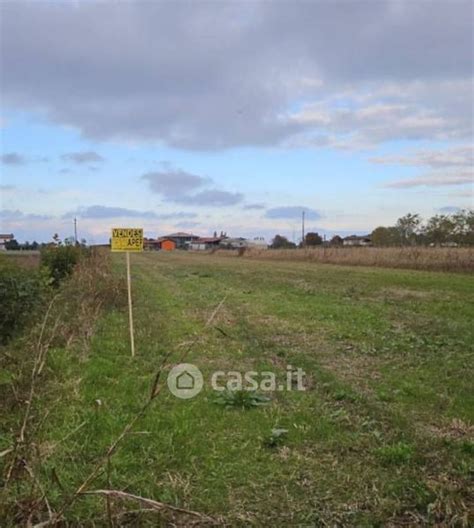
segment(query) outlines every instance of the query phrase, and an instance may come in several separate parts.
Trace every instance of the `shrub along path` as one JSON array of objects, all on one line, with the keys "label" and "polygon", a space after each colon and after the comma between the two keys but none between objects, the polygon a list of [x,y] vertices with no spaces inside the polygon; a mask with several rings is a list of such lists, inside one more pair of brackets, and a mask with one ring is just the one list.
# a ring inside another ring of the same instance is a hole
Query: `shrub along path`
[{"label": "shrub along path", "polygon": [[[442,523],[468,526],[472,494],[474,400],[472,390],[472,365],[474,280],[470,276],[382,269],[342,267],[301,262],[270,262],[205,255],[146,253],[132,256],[132,269],[137,358],[129,357],[127,311],[109,311],[99,322],[88,353],[53,349],[48,362],[48,374],[54,381],[36,406],[38,417],[49,411],[37,428],[38,466],[35,470],[53,510],[85,479],[98,459],[147,398],[156,368],[168,353],[170,366],[194,342],[186,360],[202,369],[206,385],[194,399],[180,400],[169,393],[163,376],[164,389],[112,458],[109,466],[89,489],[113,488],[196,511],[232,526],[264,525],[289,526]],[[284,382],[288,365],[305,370],[306,391],[275,391],[266,405],[253,406],[248,398],[227,399],[229,406],[217,405],[209,381],[213,371],[272,371]],[[110,514],[117,523],[179,525],[206,524],[210,521],[175,513],[123,514],[126,510],[140,507],[114,498]],[[103,498],[86,495],[77,499],[64,515],[70,522],[107,522]],[[210,315],[224,297],[224,304],[208,329],[203,329]],[[124,275],[125,258],[115,255],[116,272]],[[8,493],[26,494],[21,486]],[[231,404],[247,401],[249,409]]]}]

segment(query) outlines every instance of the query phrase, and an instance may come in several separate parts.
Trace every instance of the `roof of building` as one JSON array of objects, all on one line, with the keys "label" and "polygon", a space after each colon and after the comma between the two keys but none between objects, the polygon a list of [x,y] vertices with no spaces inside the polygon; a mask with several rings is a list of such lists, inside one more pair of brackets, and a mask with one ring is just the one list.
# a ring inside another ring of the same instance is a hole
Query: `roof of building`
[{"label": "roof of building", "polygon": [[163,236],[165,237],[160,237],[156,239],[156,242],[159,243],[166,241],[168,241],[175,242],[171,236]]},{"label": "roof of building", "polygon": [[196,240],[195,239],[195,243],[214,243],[223,240],[223,238],[221,237],[201,237]]},{"label": "roof of building", "polygon": [[346,237],[342,240],[370,240],[370,235],[358,236],[360,235],[351,235]]},{"label": "roof of building", "polygon": [[172,233],[162,238],[200,238],[198,237],[200,236],[189,233],[183,232],[175,232],[177,233]]},{"label": "roof of building", "polygon": [[0,238],[5,239],[13,239],[14,237],[14,235],[12,234],[0,234]]}]

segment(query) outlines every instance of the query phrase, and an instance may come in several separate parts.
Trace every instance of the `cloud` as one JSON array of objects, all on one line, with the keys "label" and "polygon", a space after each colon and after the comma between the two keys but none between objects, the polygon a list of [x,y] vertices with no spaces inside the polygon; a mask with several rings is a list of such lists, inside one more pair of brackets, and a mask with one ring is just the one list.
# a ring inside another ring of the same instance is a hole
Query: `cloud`
[{"label": "cloud", "polygon": [[384,187],[391,188],[408,188],[425,186],[423,187],[433,187],[459,185],[470,184],[474,183],[474,177],[472,171],[434,172],[412,178],[393,181],[385,184]]},{"label": "cloud", "polygon": [[26,221],[24,220],[31,221],[35,221],[48,220],[52,218],[52,216],[27,213],[25,213],[19,210],[3,209],[0,212],[0,221],[11,223],[9,222]]},{"label": "cloud", "polygon": [[187,172],[180,169],[172,168],[167,165],[165,169],[161,171],[145,173],[141,178],[148,182],[149,187],[152,191],[162,195],[167,200],[176,203],[193,206],[210,206],[217,207],[234,205],[240,203],[244,198],[243,194],[235,192],[230,192],[214,188],[197,191],[203,188],[214,184],[213,180],[209,178]]},{"label": "cloud", "polygon": [[431,150],[419,151],[407,156],[388,156],[371,158],[369,161],[379,164],[417,166],[426,166],[435,169],[441,169],[455,167],[464,167],[469,168],[474,166],[474,147],[467,145],[450,148],[443,151],[437,150]]},{"label": "cloud", "polygon": [[260,210],[265,209],[266,206],[264,204],[260,203],[255,203],[251,204],[247,204],[243,206],[243,209],[246,210]]},{"label": "cloud", "polygon": [[167,213],[159,214],[156,216],[160,219],[165,220],[171,219],[169,220],[182,218],[183,219],[192,219],[198,217],[197,213],[190,212],[186,212],[178,211],[180,212]]},{"label": "cloud", "polygon": [[353,148],[398,139],[469,139],[472,131],[471,94],[472,59],[472,1],[430,2],[428,10],[423,2],[383,2],[372,0],[345,3],[343,10],[339,2],[306,2],[296,10],[290,2],[213,3],[121,2],[113,6],[103,2],[2,2],[2,102],[8,109],[41,110],[50,121],[77,128],[86,138],[154,142],[180,148],[214,150],[246,145],[277,145],[281,144]]},{"label": "cloud", "polygon": [[474,197],[474,189],[472,188],[470,189],[466,189],[450,193],[449,194],[450,196],[464,198],[469,198],[472,200]]},{"label": "cloud", "polygon": [[3,164],[15,166],[16,165],[22,165],[26,164],[27,160],[25,157],[17,153],[12,152],[1,155],[1,161]]},{"label": "cloud", "polygon": [[214,206],[218,207],[235,205],[243,201],[244,195],[238,192],[231,192],[213,189],[209,190],[205,190],[193,195],[183,195],[183,196],[174,198],[175,202],[188,205],[201,206]]},{"label": "cloud", "polygon": [[28,157],[22,154],[14,152],[10,152],[0,156],[0,159],[3,164],[15,166],[16,165],[24,165],[28,163],[33,162],[45,163],[49,162],[49,158],[42,156]]},{"label": "cloud", "polygon": [[305,219],[310,220],[317,220],[323,217],[318,211],[301,206],[283,206],[281,207],[271,208],[266,211],[265,217],[271,219],[301,219],[303,210],[305,213]]},{"label": "cloud", "polygon": [[470,184],[474,183],[474,152],[471,146],[462,145],[443,150],[429,150],[419,151],[403,156],[391,156],[375,157],[370,159],[373,163],[395,165],[418,166],[424,166],[433,169],[432,171],[412,178],[398,180],[385,184],[385,187],[391,188],[434,187]]},{"label": "cloud", "polygon": [[145,173],[142,177],[143,180],[147,181],[151,190],[162,195],[167,198],[176,199],[207,184],[211,181],[204,177],[197,175],[178,169],[169,168],[166,170]]},{"label": "cloud", "polygon": [[72,162],[78,164],[92,163],[101,162],[105,161],[103,157],[96,152],[92,151],[82,151],[80,152],[75,152],[63,154],[61,157],[62,160]]},{"label": "cloud", "polygon": [[82,207],[64,214],[62,218],[69,218],[76,215],[85,218],[95,219],[114,218],[122,217],[135,218],[157,218],[156,212],[148,211],[141,211],[119,207],[114,207],[99,205],[91,205],[93,206]]},{"label": "cloud", "polygon": [[451,214],[452,213],[456,213],[462,210],[460,209],[462,208],[455,206],[443,206],[445,207],[437,208],[438,212],[443,213]]},{"label": "cloud", "polygon": [[119,207],[115,207],[102,205],[94,205],[81,207],[75,210],[65,213],[61,218],[70,218],[74,216],[79,216],[84,219],[101,219],[125,217],[130,218],[155,219],[165,220],[176,219],[191,219],[196,218],[197,214],[191,212],[179,211],[164,213],[159,213],[151,211],[143,211]]},{"label": "cloud", "polygon": [[[448,140],[462,140],[470,137],[472,133],[472,115],[465,111],[472,85],[471,78],[454,82],[405,82],[382,84],[372,87],[369,94],[365,94],[364,87],[354,88],[322,98],[318,102],[308,103],[289,115],[289,119],[306,127],[305,131],[291,139],[292,144],[319,147],[330,147],[344,149],[367,149],[388,141],[401,140],[416,141],[426,139],[443,141]],[[463,101],[465,106],[452,102]]]},{"label": "cloud", "polygon": [[182,221],[184,222],[179,222],[174,224],[176,228],[185,229],[190,229],[198,227],[201,224],[197,222]]},{"label": "cloud", "polygon": [[16,186],[11,184],[0,184],[0,191],[7,192],[12,191],[16,189]]}]

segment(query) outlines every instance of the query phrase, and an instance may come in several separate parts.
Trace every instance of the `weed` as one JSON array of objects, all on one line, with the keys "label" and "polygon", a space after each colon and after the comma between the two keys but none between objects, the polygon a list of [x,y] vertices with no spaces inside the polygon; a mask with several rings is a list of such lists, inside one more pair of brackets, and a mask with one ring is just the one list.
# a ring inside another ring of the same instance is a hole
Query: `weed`
[{"label": "weed", "polygon": [[352,403],[357,401],[358,400],[358,396],[347,391],[348,390],[346,390],[342,389],[338,390],[334,393],[334,399],[337,401],[342,401],[344,400]]},{"label": "weed", "polygon": [[288,434],[288,430],[280,428],[274,428],[268,436],[264,437],[263,442],[264,447],[273,448],[278,447],[282,445],[285,439]]},{"label": "weed", "polygon": [[461,444],[460,446],[463,453],[474,456],[474,441],[464,440]]},{"label": "weed", "polygon": [[408,463],[412,458],[414,454],[414,450],[412,446],[403,442],[398,443],[393,445],[385,446],[381,447],[376,450],[376,454],[381,460],[384,464],[389,465],[400,465]]},{"label": "weed", "polygon": [[256,392],[242,389],[243,390],[225,390],[216,393],[212,401],[218,405],[222,405],[228,408],[232,407],[244,409],[248,409],[253,407],[257,407],[268,404],[271,400],[270,398]]}]

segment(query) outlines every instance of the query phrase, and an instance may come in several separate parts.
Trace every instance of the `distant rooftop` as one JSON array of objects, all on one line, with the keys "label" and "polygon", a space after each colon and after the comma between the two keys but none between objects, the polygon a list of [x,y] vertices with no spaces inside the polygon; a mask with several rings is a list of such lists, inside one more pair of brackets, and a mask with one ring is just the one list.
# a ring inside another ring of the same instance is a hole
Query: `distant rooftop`
[{"label": "distant rooftop", "polygon": [[371,238],[370,235],[351,235],[346,237],[342,240],[356,240],[369,239]]},{"label": "distant rooftop", "polygon": [[165,238],[199,238],[198,236],[191,233],[181,232],[177,232],[168,235],[167,234]]},{"label": "distant rooftop", "polygon": [[199,237],[197,240],[198,243],[208,243],[217,242],[223,240],[223,237]]}]

